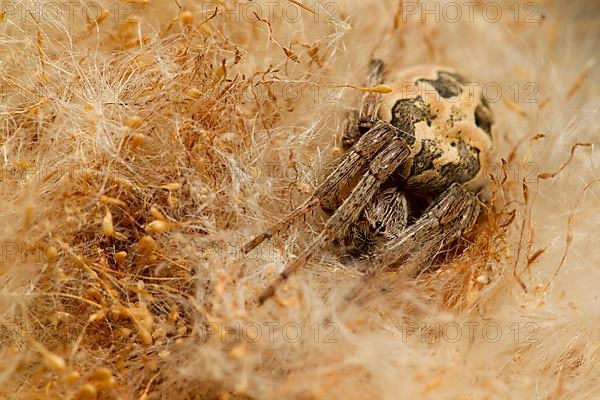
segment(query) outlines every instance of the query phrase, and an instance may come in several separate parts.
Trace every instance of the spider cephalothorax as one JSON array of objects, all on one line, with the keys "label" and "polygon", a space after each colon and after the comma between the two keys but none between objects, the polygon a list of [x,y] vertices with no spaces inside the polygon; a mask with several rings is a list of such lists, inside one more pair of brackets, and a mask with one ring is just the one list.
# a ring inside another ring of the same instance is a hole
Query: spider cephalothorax
[{"label": "spider cephalothorax", "polygon": [[[479,211],[479,204],[473,192],[482,185],[482,173],[491,153],[493,115],[479,87],[448,68],[435,66],[415,66],[387,76],[388,94],[370,92],[363,96],[359,110],[350,113],[341,139],[346,152],[339,165],[304,204],[244,246],[243,252],[247,252],[286,226],[296,217],[319,205],[331,214],[321,233],[304,252],[286,267],[274,283],[269,286],[260,298],[261,303],[274,294],[275,289],[327,242],[340,239],[349,244],[346,248],[353,255],[365,256],[371,264],[394,265],[417,250],[423,266],[442,248],[453,241],[475,224]],[[383,62],[374,59],[370,64],[367,85],[372,86],[384,84]]]}]

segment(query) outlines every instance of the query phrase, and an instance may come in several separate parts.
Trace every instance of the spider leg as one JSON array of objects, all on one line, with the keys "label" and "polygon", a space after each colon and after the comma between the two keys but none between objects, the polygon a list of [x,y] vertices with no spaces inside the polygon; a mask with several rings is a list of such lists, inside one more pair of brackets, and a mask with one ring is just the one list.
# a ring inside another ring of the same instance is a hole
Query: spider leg
[{"label": "spider leg", "polygon": [[[368,92],[363,96],[359,117],[359,129],[370,129],[377,120],[377,113],[382,94]],[[378,59],[374,59],[370,61],[369,70],[367,77],[367,86],[369,87],[379,85],[383,83],[383,77],[384,65],[382,60]]]},{"label": "spider leg", "polygon": [[257,236],[243,246],[242,253],[246,254],[281,230],[285,228],[296,218],[306,213],[317,206],[322,206],[333,208],[337,199],[337,195],[346,184],[347,186],[358,173],[362,174],[371,160],[383,146],[390,142],[396,134],[395,128],[383,121],[376,124],[373,128],[363,135],[352,149],[345,155],[343,160],[338,166],[317,188],[308,200],[289,214],[270,227],[263,233]]},{"label": "spider leg", "polygon": [[350,225],[356,222],[363,211],[379,190],[380,186],[405,160],[411,151],[408,146],[398,135],[394,135],[389,142],[375,157],[366,172],[347,198],[326,223],[322,231],[318,236],[296,259],[289,263],[271,285],[266,288],[259,298],[260,305],[275,294],[277,287],[287,280],[292,274],[307,263],[314,253],[328,242],[346,233]]},{"label": "spider leg", "polygon": [[441,249],[459,238],[462,233],[472,228],[476,221],[480,211],[480,205],[475,195],[458,184],[454,183],[434,200],[419,219],[399,234],[397,238],[389,240],[379,251],[380,254],[375,257],[375,263],[385,267],[395,264],[413,253],[418,249],[418,259],[409,274],[414,275],[422,270],[422,266],[433,258]]},{"label": "spider leg", "polygon": [[418,259],[415,263],[411,263],[412,271],[406,271],[410,275],[415,275],[420,271],[420,267],[431,260],[441,248],[458,239],[463,232],[469,230],[475,223],[480,211],[480,206],[474,194],[455,183],[449,187],[446,191],[439,195],[421,217],[411,225],[381,243],[374,255],[368,259],[369,265],[363,278],[345,297],[346,305],[353,301],[367,285],[372,278],[376,276],[378,271],[396,263],[412,253],[412,255],[418,254]]},{"label": "spider leg", "polygon": [[[342,145],[344,149],[349,149],[358,141],[362,134],[372,128],[378,119],[377,114],[380,101],[382,95],[377,93],[368,92],[363,95],[361,101],[359,111],[354,110],[350,112],[346,120],[342,137]],[[375,86],[383,83],[383,72],[384,68],[383,61],[376,59],[370,61],[366,82],[367,87]]]},{"label": "spider leg", "polygon": [[344,253],[354,259],[372,255],[382,244],[396,239],[398,234],[404,230],[408,223],[409,208],[405,194],[399,188],[393,187],[376,194],[373,199],[372,203],[367,205],[359,221],[349,227],[348,234],[344,241],[347,244],[344,249]]},{"label": "spider leg", "polygon": [[342,147],[345,151],[349,149],[358,141],[362,134],[359,128],[359,111],[355,110],[351,110],[348,114],[345,121],[343,129],[342,138]]}]

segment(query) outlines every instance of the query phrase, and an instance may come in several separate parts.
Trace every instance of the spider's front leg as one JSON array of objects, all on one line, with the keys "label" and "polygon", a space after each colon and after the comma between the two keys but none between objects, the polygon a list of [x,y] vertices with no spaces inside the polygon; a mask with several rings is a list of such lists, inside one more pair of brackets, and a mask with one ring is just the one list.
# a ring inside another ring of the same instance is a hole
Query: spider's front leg
[{"label": "spider's front leg", "polygon": [[317,206],[329,209],[335,209],[337,204],[339,204],[337,196],[342,192],[344,187],[350,184],[355,177],[364,174],[367,166],[381,149],[383,147],[392,141],[397,134],[395,128],[385,122],[379,122],[373,128],[363,135],[351,150],[347,152],[338,167],[323,181],[306,202],[243,246],[242,252],[246,254],[281,230],[285,228],[296,218],[306,213]]},{"label": "spider's front leg", "polygon": [[[363,95],[358,111],[355,110],[350,112],[346,120],[342,137],[342,145],[345,150],[350,149],[359,139],[363,134],[373,127],[378,119],[377,114],[382,95],[378,93],[368,92]],[[367,87],[371,87],[379,85],[383,83],[383,77],[384,65],[382,60],[376,59],[372,59],[369,64],[367,78],[365,83]]]},{"label": "spider's front leg", "polygon": [[472,228],[476,221],[480,211],[480,206],[475,194],[465,189],[459,183],[454,183],[434,200],[432,204],[425,211],[421,217],[406,229],[395,239],[389,241],[383,245],[377,256],[371,260],[376,264],[382,266],[390,266],[404,259],[409,255],[418,254],[417,260],[411,264],[412,270],[407,272],[411,275],[415,275],[422,270],[425,265],[430,262],[441,249],[458,239],[462,233]]},{"label": "spider's front leg", "polygon": [[356,222],[365,208],[371,201],[382,185],[406,159],[410,152],[410,148],[401,137],[397,134],[397,130],[386,123],[381,122],[377,125],[386,124],[395,134],[370,163],[366,172],[343,203],[328,220],[319,236],[293,261],[288,264],[272,284],[266,288],[259,298],[261,304],[274,295],[277,287],[287,280],[294,272],[306,264],[315,252],[332,240],[346,234],[350,226]]}]

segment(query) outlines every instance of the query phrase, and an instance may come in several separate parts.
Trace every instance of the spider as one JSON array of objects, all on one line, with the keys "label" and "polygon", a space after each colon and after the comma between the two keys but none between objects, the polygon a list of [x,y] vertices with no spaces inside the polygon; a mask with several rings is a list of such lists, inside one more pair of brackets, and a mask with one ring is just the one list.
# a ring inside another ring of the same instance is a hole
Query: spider
[{"label": "spider", "polygon": [[[491,154],[493,115],[488,102],[477,85],[472,85],[462,76],[449,68],[431,65],[419,65],[402,70],[387,78],[389,93],[368,92],[363,95],[359,108],[349,113],[342,136],[342,145],[345,151],[340,163],[303,204],[246,244],[242,250],[245,254],[292,223],[294,219],[319,206],[330,215],[321,232],[304,251],[288,264],[274,281],[263,291],[258,300],[261,305],[276,293],[276,289],[327,243],[343,243],[348,254],[363,256],[380,266],[393,266],[417,253],[422,263],[414,264],[412,273],[416,273],[443,248],[456,240],[476,223],[480,210],[477,193],[483,186],[483,170]],[[366,86],[372,87],[384,83],[384,63],[375,58],[369,63]]]}]

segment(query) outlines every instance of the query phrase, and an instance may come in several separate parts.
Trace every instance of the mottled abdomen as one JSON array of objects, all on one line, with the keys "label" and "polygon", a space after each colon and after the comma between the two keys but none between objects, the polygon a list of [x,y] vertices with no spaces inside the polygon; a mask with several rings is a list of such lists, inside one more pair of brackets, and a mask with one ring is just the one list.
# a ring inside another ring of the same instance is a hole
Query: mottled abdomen
[{"label": "mottled abdomen", "polygon": [[492,149],[492,132],[493,116],[488,103],[482,95],[480,85],[467,81],[464,77],[445,67],[424,65],[408,68],[387,79],[388,84],[394,91],[384,96],[379,111],[379,117],[399,128],[412,150],[408,160],[400,172],[406,188],[413,192],[431,195],[439,194],[455,182],[462,184],[471,189],[479,186]]}]

